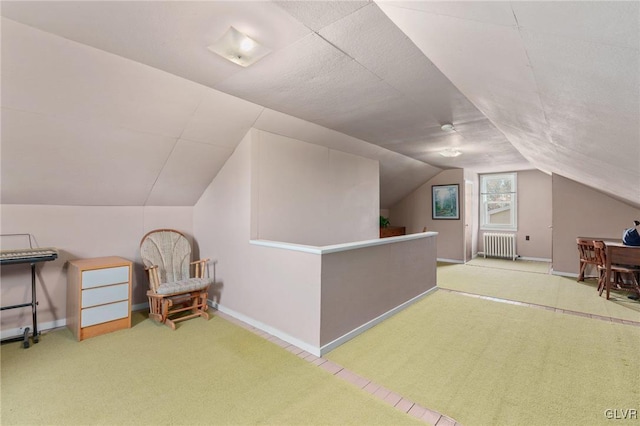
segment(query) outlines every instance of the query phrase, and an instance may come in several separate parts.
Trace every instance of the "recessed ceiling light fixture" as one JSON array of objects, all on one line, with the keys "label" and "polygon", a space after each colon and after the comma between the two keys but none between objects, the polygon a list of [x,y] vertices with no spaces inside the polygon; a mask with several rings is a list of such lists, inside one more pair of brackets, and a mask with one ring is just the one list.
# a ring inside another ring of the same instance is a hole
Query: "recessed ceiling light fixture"
[{"label": "recessed ceiling light fixture", "polygon": [[259,44],[258,42],[230,26],[226,33],[217,41],[208,47],[208,49],[224,58],[241,66],[246,67],[256,62],[271,52],[271,50]]},{"label": "recessed ceiling light fixture", "polygon": [[441,126],[441,130],[447,132],[454,131],[455,129],[455,127],[450,123],[446,123]]},{"label": "recessed ceiling light fixture", "polygon": [[456,157],[462,154],[462,152],[457,149],[453,148],[447,148],[439,152],[439,154],[445,157]]}]

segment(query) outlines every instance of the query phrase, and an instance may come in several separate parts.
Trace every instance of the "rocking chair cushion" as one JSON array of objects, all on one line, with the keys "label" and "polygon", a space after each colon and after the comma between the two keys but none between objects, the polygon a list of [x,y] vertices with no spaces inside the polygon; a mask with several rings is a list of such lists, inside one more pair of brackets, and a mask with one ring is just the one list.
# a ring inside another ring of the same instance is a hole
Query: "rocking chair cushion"
[{"label": "rocking chair cushion", "polygon": [[164,295],[168,295],[178,293],[183,293],[191,291],[203,290],[210,286],[213,282],[213,279],[209,278],[190,278],[182,280],[168,283],[164,283],[160,285],[157,289],[156,294]]}]

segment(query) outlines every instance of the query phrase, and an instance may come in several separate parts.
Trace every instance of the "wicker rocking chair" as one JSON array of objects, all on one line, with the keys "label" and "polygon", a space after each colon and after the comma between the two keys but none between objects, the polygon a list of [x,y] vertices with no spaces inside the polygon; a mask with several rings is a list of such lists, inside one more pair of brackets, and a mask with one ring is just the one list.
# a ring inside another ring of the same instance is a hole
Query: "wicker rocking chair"
[{"label": "wicker rocking chair", "polygon": [[[148,273],[150,288],[147,293],[150,307],[150,318],[167,325],[175,330],[177,322],[199,316],[208,319],[207,291],[214,279],[205,278],[205,265],[209,259],[204,259],[191,262],[191,247],[185,236],[180,232],[169,229],[159,229],[147,233],[142,239],[140,247],[142,260]],[[194,277],[190,277],[191,264],[195,266]]]}]

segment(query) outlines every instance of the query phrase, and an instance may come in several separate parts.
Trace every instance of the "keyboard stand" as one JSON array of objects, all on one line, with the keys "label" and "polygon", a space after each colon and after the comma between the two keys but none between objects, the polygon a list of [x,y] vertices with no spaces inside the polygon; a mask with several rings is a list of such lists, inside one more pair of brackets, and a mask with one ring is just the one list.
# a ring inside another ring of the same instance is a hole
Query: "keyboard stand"
[{"label": "keyboard stand", "polygon": [[[2,311],[10,309],[21,308],[30,306],[32,310],[32,325],[33,329],[32,336],[34,344],[39,342],[39,333],[37,323],[37,306],[38,304],[36,294],[36,262],[29,261],[31,268],[31,303],[24,303],[0,308]],[[25,327],[23,334],[13,337],[2,339],[2,343],[18,341],[23,340],[23,348],[29,348],[30,345],[29,340],[30,327]]]},{"label": "keyboard stand", "polygon": [[[22,341],[24,348],[29,348],[30,344],[29,339],[30,330],[32,338],[34,344],[39,342],[39,338],[40,332],[38,331],[37,312],[36,277],[36,263],[55,260],[58,256],[57,250],[47,249],[40,250],[31,248],[15,251],[19,254],[14,257],[2,255],[0,259],[0,265],[21,264],[29,263],[31,268],[31,302],[7,306],[0,307],[0,311],[27,307],[31,307],[32,313],[32,329],[26,327],[21,335],[2,339],[0,343]],[[9,235],[26,235],[24,234],[6,234]]]}]

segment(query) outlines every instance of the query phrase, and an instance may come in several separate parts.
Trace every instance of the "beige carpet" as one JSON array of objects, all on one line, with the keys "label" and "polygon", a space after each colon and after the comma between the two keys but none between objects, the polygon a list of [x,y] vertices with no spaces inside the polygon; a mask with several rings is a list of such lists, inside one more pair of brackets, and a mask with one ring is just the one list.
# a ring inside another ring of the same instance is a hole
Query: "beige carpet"
[{"label": "beige carpet", "polygon": [[466,263],[466,265],[511,270],[527,272],[533,272],[547,274],[550,272],[550,262],[531,261],[518,259],[514,261],[503,259],[477,257]]},{"label": "beige carpet", "polygon": [[640,396],[640,327],[618,324],[526,307],[493,302],[442,291],[438,291],[331,352],[325,357],[410,399],[454,418],[464,425],[612,425],[605,415],[607,409],[637,409]]},{"label": "beige carpet", "polygon": [[[336,424],[421,424],[411,417],[254,334],[214,316],[209,322],[197,319],[181,323],[176,333],[137,314],[133,328],[77,343],[66,329],[45,334],[40,343],[24,351],[18,342],[1,346],[0,424],[213,424],[234,425],[267,424],[279,425]],[[330,353],[327,358],[423,406],[430,407],[467,425],[610,424],[603,410],[636,408],[640,397],[639,373],[640,328],[473,298],[441,291],[437,292]],[[464,291],[567,308],[566,304],[637,320],[636,302],[599,298],[592,283],[581,284],[570,279],[541,274],[449,264],[438,269],[439,284]]]},{"label": "beige carpet", "polygon": [[459,291],[554,307],[568,310],[633,321],[640,321],[640,302],[628,299],[624,293],[613,293],[610,300],[599,296],[596,290],[597,285],[596,280],[592,279],[582,282],[576,282],[575,278],[562,277],[554,275],[476,266],[468,264],[439,264],[437,278],[439,287]]},{"label": "beige carpet", "polygon": [[215,316],[208,321],[195,319],[181,323],[177,331],[153,323],[137,313],[134,328],[77,342],[66,329],[44,334],[39,343],[26,350],[17,342],[1,346],[1,425],[85,425],[89,424],[184,425],[208,424],[225,425],[394,425],[423,423],[272,343],[254,334]]}]

